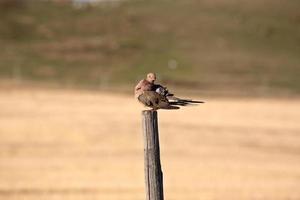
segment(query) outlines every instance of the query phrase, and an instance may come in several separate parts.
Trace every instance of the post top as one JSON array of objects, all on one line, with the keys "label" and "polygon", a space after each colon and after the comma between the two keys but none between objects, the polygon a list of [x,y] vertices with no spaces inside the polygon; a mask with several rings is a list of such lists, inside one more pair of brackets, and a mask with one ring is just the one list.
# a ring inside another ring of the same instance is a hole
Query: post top
[{"label": "post top", "polygon": [[143,110],[142,113],[142,115],[157,115],[157,111],[153,110]]}]

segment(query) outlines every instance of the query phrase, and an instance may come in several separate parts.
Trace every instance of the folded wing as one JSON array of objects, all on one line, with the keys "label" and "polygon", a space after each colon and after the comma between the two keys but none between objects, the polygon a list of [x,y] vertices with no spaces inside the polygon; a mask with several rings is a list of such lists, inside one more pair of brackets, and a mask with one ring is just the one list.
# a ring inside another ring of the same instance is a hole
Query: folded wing
[{"label": "folded wing", "polygon": [[159,94],[166,97],[171,105],[176,105],[183,106],[204,103],[204,101],[200,101],[188,99],[184,99],[180,98],[174,96],[174,94],[170,93],[167,88],[160,85],[156,85],[156,87],[155,91]]}]

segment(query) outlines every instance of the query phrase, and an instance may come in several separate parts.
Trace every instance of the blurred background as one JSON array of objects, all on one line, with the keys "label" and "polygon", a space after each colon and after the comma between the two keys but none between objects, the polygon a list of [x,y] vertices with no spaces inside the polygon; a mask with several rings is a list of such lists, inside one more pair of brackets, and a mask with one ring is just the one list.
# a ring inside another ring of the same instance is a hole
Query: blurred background
[{"label": "blurred background", "polygon": [[228,199],[300,200],[300,122],[300,78],[300,1],[293,0],[151,0],[0,0],[0,199],[74,199],[133,200],[144,199],[143,148],[140,118],[140,111],[144,108],[133,100],[133,86],[149,72],[157,72],[158,82],[166,85],[173,92],[179,95],[207,101],[203,106],[185,108],[179,111],[159,111],[162,165],[165,176],[165,198],[170,200],[189,199]]},{"label": "blurred background", "polygon": [[1,24],[0,31],[2,51],[0,53],[0,72],[1,80],[15,81],[20,82],[49,83],[61,86],[67,86],[96,88],[117,87],[122,86],[130,88],[149,71],[157,71],[161,82],[182,87],[214,93],[246,93],[252,95],[266,95],[282,93],[287,94],[299,94],[300,90],[299,78],[300,48],[300,28],[299,2],[292,0],[287,1],[273,0],[255,1],[217,0],[190,1],[168,0],[143,1],[77,0],[33,1],[24,0],[1,0]]}]

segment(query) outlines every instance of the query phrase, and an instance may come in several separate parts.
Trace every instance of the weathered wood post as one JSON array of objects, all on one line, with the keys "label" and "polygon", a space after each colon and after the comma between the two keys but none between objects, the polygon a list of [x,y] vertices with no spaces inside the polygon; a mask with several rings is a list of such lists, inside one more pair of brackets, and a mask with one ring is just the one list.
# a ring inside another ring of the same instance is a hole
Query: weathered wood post
[{"label": "weathered wood post", "polygon": [[163,193],[163,174],[161,170],[159,139],[158,126],[157,111],[144,110],[142,113],[143,132],[144,136],[144,162],[145,178],[146,196],[146,200],[164,200]]}]

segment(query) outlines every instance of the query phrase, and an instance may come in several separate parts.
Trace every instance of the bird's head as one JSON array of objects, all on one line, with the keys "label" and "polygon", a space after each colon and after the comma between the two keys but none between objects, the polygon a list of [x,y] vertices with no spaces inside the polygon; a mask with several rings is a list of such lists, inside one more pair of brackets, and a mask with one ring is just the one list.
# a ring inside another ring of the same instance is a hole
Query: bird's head
[{"label": "bird's head", "polygon": [[154,73],[148,73],[146,79],[148,82],[153,83],[155,82],[156,78],[156,74]]}]

